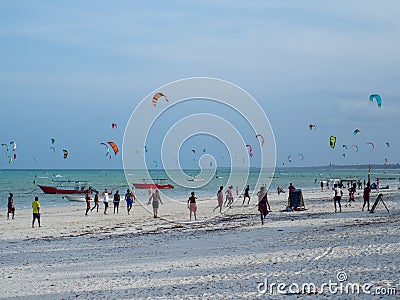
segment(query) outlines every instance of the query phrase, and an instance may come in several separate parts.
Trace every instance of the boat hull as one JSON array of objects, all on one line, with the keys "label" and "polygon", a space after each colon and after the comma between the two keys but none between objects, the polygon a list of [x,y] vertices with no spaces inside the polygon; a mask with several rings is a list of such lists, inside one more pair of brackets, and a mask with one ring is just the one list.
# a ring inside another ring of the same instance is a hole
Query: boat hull
[{"label": "boat hull", "polygon": [[59,188],[48,186],[38,185],[39,188],[46,194],[85,194],[85,190],[66,189]]},{"label": "boat hull", "polygon": [[85,196],[73,195],[66,195],[65,198],[70,201],[79,202],[84,202],[86,201]]},{"label": "boat hull", "polygon": [[152,188],[153,189],[171,189],[174,187],[170,184],[165,184],[147,183],[133,183],[132,185],[137,189],[148,189]]}]

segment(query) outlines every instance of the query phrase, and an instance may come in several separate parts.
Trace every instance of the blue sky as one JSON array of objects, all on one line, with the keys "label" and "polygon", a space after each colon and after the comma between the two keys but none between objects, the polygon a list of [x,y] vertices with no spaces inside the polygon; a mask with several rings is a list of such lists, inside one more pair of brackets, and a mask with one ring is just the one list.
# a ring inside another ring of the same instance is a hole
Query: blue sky
[{"label": "blue sky", "polygon": [[[17,158],[11,165],[3,148],[0,153],[0,168],[122,168],[121,155],[107,159],[100,143],[111,140],[121,145],[125,126],[136,105],[151,91],[171,81],[194,76],[206,76],[224,79],[240,86],[256,98],[268,117],[275,134],[278,166],[306,166],[336,164],[384,163],[385,158],[391,163],[399,163],[400,69],[400,3],[396,1],[219,1],[141,1],[1,1],[0,6],[0,93],[2,108],[0,143],[17,142]],[[379,109],[367,99],[371,93],[379,93],[383,99],[383,107]],[[337,135],[337,147],[333,150],[329,146],[329,135]],[[359,146],[359,153],[342,148],[342,144]],[[304,154],[304,160],[295,159],[289,164],[287,156],[297,157],[298,152]],[[363,135],[354,137],[352,131],[357,128],[363,129]],[[61,151],[65,147],[71,155],[64,161]],[[308,123],[316,123],[317,131],[308,131]],[[56,153],[49,149],[54,136]],[[374,152],[365,142],[375,142]],[[113,121],[119,125],[117,129],[110,128]]]}]

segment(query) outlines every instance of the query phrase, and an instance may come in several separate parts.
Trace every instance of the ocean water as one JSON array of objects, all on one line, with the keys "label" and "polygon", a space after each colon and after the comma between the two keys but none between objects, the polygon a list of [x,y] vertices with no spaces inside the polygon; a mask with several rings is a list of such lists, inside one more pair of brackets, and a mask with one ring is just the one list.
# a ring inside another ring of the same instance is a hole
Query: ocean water
[{"label": "ocean water", "polygon": [[[49,206],[59,206],[82,205],[82,203],[68,201],[61,195],[44,194],[35,184],[54,185],[53,180],[87,180],[90,186],[98,189],[100,193],[106,188],[119,191],[123,195],[127,189],[132,187],[131,183],[137,182],[139,178],[147,178],[145,171],[129,171],[126,176],[124,170],[0,170],[0,211],[7,208],[7,199],[10,192],[14,193],[14,199],[17,209],[30,208],[34,197],[38,196],[42,204]],[[276,168],[273,178],[261,178],[260,184],[270,183],[269,192],[276,192],[277,187],[281,186],[286,190],[291,181],[296,187],[305,190],[320,190],[320,180],[328,180],[332,178],[348,179],[354,178],[362,182],[368,178],[368,169],[364,167],[328,167],[298,168]],[[170,180],[166,180],[174,185],[174,189],[168,190],[162,190],[165,196],[174,199],[187,199],[192,191],[196,192],[197,197],[205,199],[214,197],[220,185],[226,186],[229,178],[229,183],[234,183],[234,193],[237,185],[240,194],[245,185],[249,184],[252,192],[256,184],[259,172],[253,170],[248,174],[244,172],[236,171],[232,173],[227,169],[217,170],[218,179],[213,176],[210,182],[202,182],[200,178],[195,177],[200,181],[195,184],[203,186],[196,188],[190,187],[190,182],[181,187]],[[371,170],[371,182],[380,177],[381,186],[389,185],[390,189],[398,190],[400,182],[400,168],[377,168]],[[164,170],[152,170],[150,173],[152,178],[169,178]],[[148,197],[148,190],[134,190],[139,200],[146,201]],[[198,170],[186,170],[186,174],[190,176],[198,176]],[[169,171],[169,175],[175,176],[174,171]]]}]

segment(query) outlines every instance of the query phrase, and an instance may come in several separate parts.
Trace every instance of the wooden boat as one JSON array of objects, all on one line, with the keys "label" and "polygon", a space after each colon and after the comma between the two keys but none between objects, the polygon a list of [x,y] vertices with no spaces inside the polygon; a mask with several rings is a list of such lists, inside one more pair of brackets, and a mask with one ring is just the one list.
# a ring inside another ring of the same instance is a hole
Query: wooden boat
[{"label": "wooden boat", "polygon": [[139,189],[151,189],[149,188],[156,189],[170,189],[174,188],[172,184],[167,183],[167,179],[142,179],[143,182],[141,183],[132,183],[133,187]]},{"label": "wooden boat", "polygon": [[64,181],[56,180],[51,180],[55,183],[53,186],[41,185],[38,184],[38,186],[44,193],[49,194],[85,194],[86,190],[87,189],[92,187],[88,187],[88,182],[86,181],[82,181],[62,180]]}]

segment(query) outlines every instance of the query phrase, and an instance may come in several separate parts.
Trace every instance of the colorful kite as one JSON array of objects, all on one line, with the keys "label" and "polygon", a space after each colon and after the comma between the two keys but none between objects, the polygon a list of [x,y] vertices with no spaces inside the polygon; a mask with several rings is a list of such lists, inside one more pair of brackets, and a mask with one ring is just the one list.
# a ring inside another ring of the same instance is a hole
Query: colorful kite
[{"label": "colorful kite", "polygon": [[315,129],[313,130],[316,130],[316,128],[315,124],[311,123],[310,125],[309,123],[309,129],[311,130]]},{"label": "colorful kite", "polygon": [[112,128],[113,129],[117,128],[117,124],[115,123],[113,123],[111,124]]},{"label": "colorful kite", "polygon": [[167,96],[164,94],[160,92],[155,94],[154,93],[152,100],[152,105],[156,107],[158,99],[161,97],[164,97],[167,103],[169,101]]},{"label": "colorful kite", "polygon": [[370,103],[371,102],[373,102],[375,100],[378,106],[378,108],[381,108],[382,104],[382,100],[380,95],[376,94],[373,94],[369,96]]},{"label": "colorful kite", "polygon": [[344,144],[341,146],[347,150],[348,148],[348,146]]},{"label": "colorful kite", "polygon": [[56,140],[53,138],[51,138],[51,143],[54,144]]},{"label": "colorful kite", "polygon": [[110,141],[108,142],[107,142],[112,148],[115,154],[116,156],[119,151],[119,148],[118,147],[114,142]]},{"label": "colorful kite", "polygon": [[357,134],[362,135],[362,130],[358,129],[356,129],[353,131],[353,135],[356,136]]},{"label": "colorful kite", "polygon": [[373,151],[375,146],[374,147],[374,143],[370,142],[365,143],[368,144],[372,146],[370,150],[371,151]]},{"label": "colorful kite", "polygon": [[13,145],[12,150],[15,151],[17,146],[16,147],[16,143],[14,141],[10,141],[10,143],[8,144]]},{"label": "colorful kite", "polygon": [[386,142],[387,147],[390,148],[391,147],[389,142]]},{"label": "colorful kite", "polygon": [[330,136],[330,146],[333,150],[335,147],[336,141],[336,137],[334,136]]},{"label": "colorful kite", "polygon": [[63,157],[65,160],[68,156],[68,151],[64,149],[63,151],[62,149],[63,153]]},{"label": "colorful kite", "polygon": [[250,144],[246,144],[246,147],[249,147],[249,153],[250,157],[253,157],[253,152],[252,151],[253,149],[251,145]]}]

